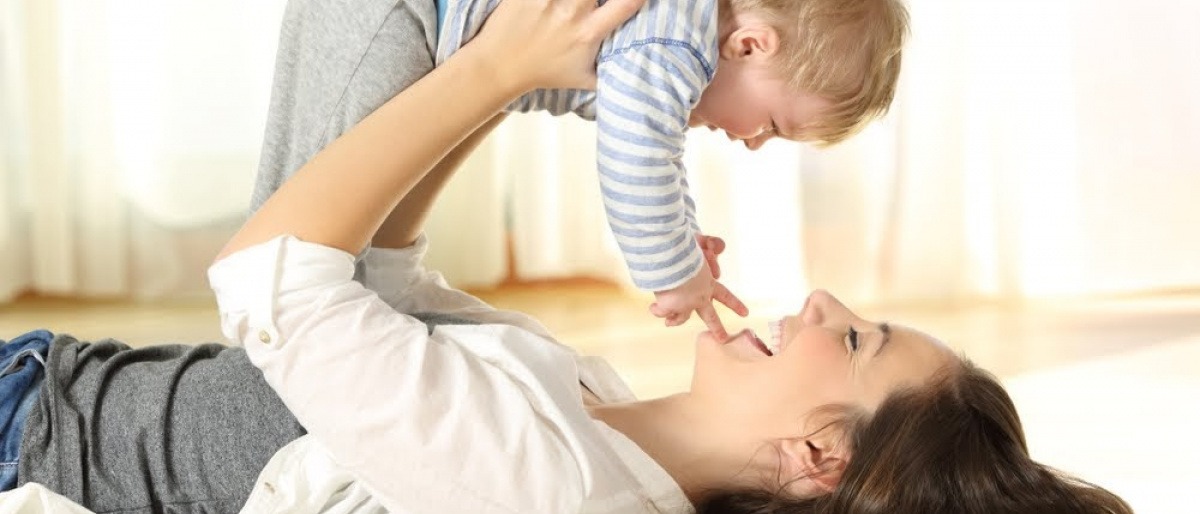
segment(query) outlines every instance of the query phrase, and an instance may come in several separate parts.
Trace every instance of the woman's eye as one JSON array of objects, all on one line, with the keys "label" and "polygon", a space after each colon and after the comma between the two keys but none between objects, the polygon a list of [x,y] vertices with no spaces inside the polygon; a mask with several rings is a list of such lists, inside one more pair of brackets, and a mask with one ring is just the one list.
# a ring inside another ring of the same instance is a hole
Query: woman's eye
[{"label": "woman's eye", "polygon": [[849,327],[847,333],[846,338],[851,351],[857,351],[859,347],[858,333],[853,327]]}]

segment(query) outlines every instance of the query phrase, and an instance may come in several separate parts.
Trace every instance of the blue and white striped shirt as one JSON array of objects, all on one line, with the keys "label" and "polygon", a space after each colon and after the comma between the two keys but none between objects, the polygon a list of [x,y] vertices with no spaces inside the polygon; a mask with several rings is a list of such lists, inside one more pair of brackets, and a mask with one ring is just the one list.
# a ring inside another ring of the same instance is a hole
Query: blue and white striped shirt
[{"label": "blue and white striped shirt", "polygon": [[[541,110],[557,115],[569,112],[597,122],[597,164],[608,221],[636,286],[647,291],[662,291],[675,288],[699,272],[703,257],[695,238],[699,230],[682,160],[688,116],[714,75],[717,53],[717,6],[715,0],[648,0],[641,10],[603,43],[597,58],[597,91],[537,90],[518,99],[507,110],[522,112]],[[436,61],[438,66],[475,35],[500,0],[439,0],[439,34]]]}]

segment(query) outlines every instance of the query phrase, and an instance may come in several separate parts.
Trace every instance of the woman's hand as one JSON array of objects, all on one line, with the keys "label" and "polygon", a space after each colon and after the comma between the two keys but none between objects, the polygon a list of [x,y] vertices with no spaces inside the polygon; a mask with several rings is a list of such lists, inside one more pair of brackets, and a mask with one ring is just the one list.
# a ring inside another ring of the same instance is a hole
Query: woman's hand
[{"label": "woman's hand", "polygon": [[503,0],[486,22],[478,36],[460,51],[472,51],[490,58],[481,60],[493,68],[498,80],[497,86],[506,88],[517,94],[536,88],[561,88],[594,89],[596,80],[596,58],[601,42],[614,30],[640,9],[646,0],[610,0],[598,8],[594,0]]}]

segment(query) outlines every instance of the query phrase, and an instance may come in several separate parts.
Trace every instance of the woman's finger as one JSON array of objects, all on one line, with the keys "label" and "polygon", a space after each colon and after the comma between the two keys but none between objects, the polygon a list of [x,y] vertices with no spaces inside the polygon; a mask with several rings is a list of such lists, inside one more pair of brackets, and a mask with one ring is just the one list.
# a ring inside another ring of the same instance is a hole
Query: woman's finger
[{"label": "woman's finger", "polygon": [[498,83],[508,86],[518,93],[538,88],[594,89],[596,82],[596,61],[599,48],[612,31],[636,12],[646,0],[611,0],[598,8],[593,0],[511,0],[500,3],[484,24],[478,35],[465,45],[461,51],[481,52],[487,56],[503,56],[503,60],[493,58]]},{"label": "woman's finger", "polygon": [[[588,24],[592,34],[601,40],[630,18],[644,5],[646,0],[609,0],[603,5],[597,8],[589,18]],[[594,0],[583,0],[589,2]]]}]

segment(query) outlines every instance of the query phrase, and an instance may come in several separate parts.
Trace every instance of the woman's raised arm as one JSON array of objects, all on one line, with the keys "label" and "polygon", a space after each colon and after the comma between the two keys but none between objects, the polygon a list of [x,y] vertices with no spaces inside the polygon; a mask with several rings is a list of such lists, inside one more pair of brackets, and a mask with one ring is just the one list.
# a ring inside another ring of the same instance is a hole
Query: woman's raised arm
[{"label": "woman's raised arm", "polygon": [[645,0],[611,0],[598,9],[592,0],[504,0],[489,19],[479,36],[438,68],[388,102],[318,154],[275,193],[244,225],[219,254],[217,260],[244,248],[287,234],[354,254],[363,248],[401,198],[451,149],[520,94],[537,87],[591,88],[595,83],[594,60],[601,40],[639,8]]}]

